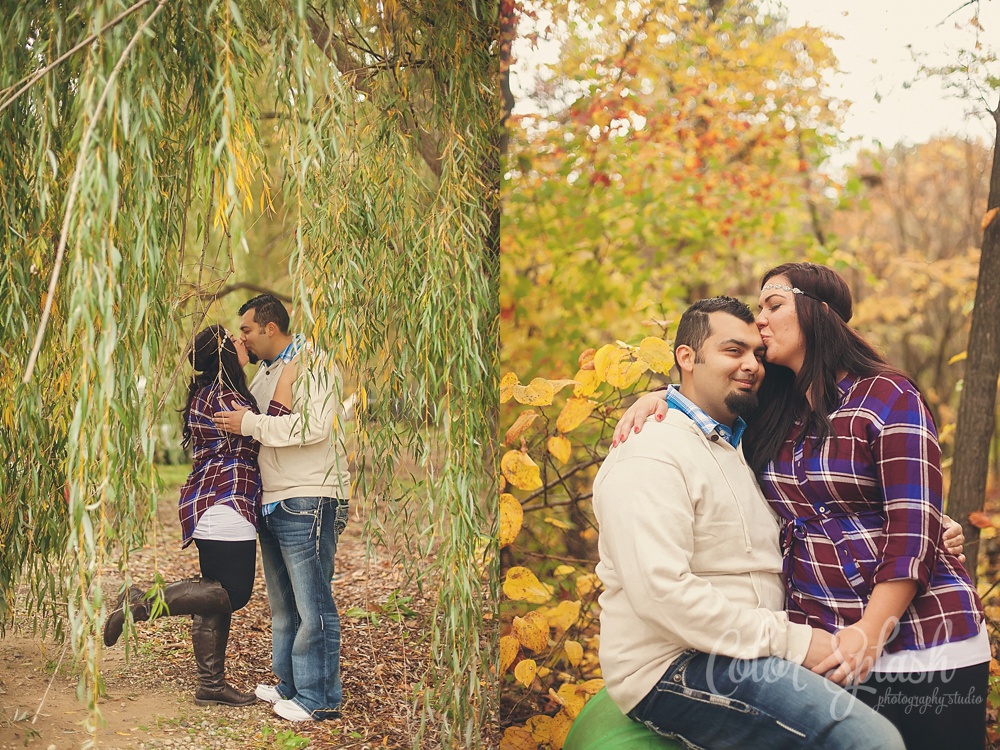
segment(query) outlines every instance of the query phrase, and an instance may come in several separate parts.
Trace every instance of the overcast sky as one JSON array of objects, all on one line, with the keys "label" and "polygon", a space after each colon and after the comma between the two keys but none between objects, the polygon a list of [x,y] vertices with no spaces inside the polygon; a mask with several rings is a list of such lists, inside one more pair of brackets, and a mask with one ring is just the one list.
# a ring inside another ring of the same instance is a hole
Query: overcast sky
[{"label": "overcast sky", "polygon": [[[919,79],[914,53],[922,54],[930,65],[956,63],[959,49],[972,47],[976,37],[964,26],[974,13],[972,5],[948,16],[963,6],[966,0],[785,0],[790,25],[810,25],[823,28],[842,38],[829,40],[842,72],[829,81],[831,94],[853,102],[844,124],[845,135],[862,137],[869,144],[874,138],[889,146],[900,141],[919,142],[939,133],[957,133],[975,136],[992,142],[996,129],[985,111],[986,102],[978,102],[979,113],[970,118],[965,113],[977,103],[959,100],[944,90],[939,79]],[[980,0],[980,38],[985,45],[990,38],[1000,42],[1000,0]]]}]

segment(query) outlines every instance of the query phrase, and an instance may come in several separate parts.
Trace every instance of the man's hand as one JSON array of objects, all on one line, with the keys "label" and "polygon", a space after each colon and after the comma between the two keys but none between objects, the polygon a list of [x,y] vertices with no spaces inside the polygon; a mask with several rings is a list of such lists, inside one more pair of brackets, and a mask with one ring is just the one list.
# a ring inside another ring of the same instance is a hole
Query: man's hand
[{"label": "man's hand", "polygon": [[814,667],[826,661],[833,654],[836,642],[835,636],[823,630],[812,628],[812,636],[806,656],[803,662],[803,666],[814,671]]},{"label": "man's hand", "polygon": [[216,412],[213,416],[213,421],[216,427],[221,431],[229,432],[235,434],[240,435],[242,422],[244,415],[250,410],[244,407],[234,411],[226,411]]},{"label": "man's hand", "polygon": [[947,515],[943,515],[944,530],[942,536],[942,545],[947,553],[958,557],[959,561],[964,564],[966,559],[963,550],[965,539],[961,524],[952,519]]},{"label": "man's hand", "polygon": [[668,412],[668,408],[663,391],[645,394],[629,407],[616,426],[612,443],[613,447],[626,440],[629,434],[633,432],[641,432],[641,426],[648,416],[656,415],[657,420],[662,420]]}]

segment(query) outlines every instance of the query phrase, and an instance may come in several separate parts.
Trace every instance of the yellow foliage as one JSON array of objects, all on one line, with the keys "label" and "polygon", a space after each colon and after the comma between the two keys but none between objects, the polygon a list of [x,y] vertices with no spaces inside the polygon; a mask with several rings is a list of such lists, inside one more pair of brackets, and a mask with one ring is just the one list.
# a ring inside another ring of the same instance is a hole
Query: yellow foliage
[{"label": "yellow foliage", "polygon": [[516,658],[517,653],[520,647],[520,643],[516,637],[507,635],[500,638],[500,674],[504,675]]},{"label": "yellow foliage", "polygon": [[573,430],[582,424],[592,412],[596,404],[588,399],[574,397],[568,399],[556,421],[556,428],[562,433],[567,433]]},{"label": "yellow foliage", "polygon": [[595,590],[601,588],[601,583],[599,577],[595,574],[587,574],[576,578],[576,584],[577,594],[581,597],[585,597]]},{"label": "yellow foliage", "polygon": [[666,341],[657,337],[645,337],[639,345],[638,356],[653,371],[665,374],[669,372],[674,363],[674,358],[670,348]]},{"label": "yellow foliage", "polygon": [[501,466],[502,474],[511,485],[522,490],[532,490],[540,488],[542,484],[539,468],[527,454],[519,450],[510,450],[501,458]]},{"label": "yellow foliage", "polygon": [[574,667],[578,666],[582,660],[583,656],[583,648],[581,644],[574,640],[567,640],[563,647],[569,664]]},{"label": "yellow foliage", "polygon": [[530,603],[543,604],[551,598],[552,592],[550,588],[539,581],[533,572],[526,568],[517,566],[509,569],[507,573],[503,587],[504,592],[507,597],[515,601],[526,601]]},{"label": "yellow foliage", "polygon": [[564,709],[556,715],[549,726],[549,739],[550,745],[553,750],[562,750],[562,749],[575,717],[571,717]]},{"label": "yellow foliage", "polygon": [[571,525],[559,519],[557,519],[551,516],[547,516],[543,519],[545,523],[547,523],[559,529],[564,531],[572,529]]},{"label": "yellow foliage", "polygon": [[500,385],[500,403],[503,404],[508,402],[513,395],[514,386],[519,384],[519,380],[513,372],[508,372],[501,378]]},{"label": "yellow foliage", "polygon": [[530,687],[535,677],[537,669],[536,662],[532,659],[523,659],[515,666],[514,673],[516,680],[526,687]]},{"label": "yellow foliage", "polygon": [[574,625],[579,618],[581,609],[581,601],[561,601],[558,606],[552,609],[548,615],[548,623],[550,627],[555,628],[559,633],[564,632]]},{"label": "yellow foliage", "polygon": [[531,732],[524,728],[520,727],[509,727],[505,731],[500,743],[500,750],[537,750],[538,746],[532,736]]},{"label": "yellow foliage", "polygon": [[504,492],[500,497],[499,542],[501,547],[505,547],[511,544],[517,536],[523,523],[523,510],[521,504],[514,496]]},{"label": "yellow foliage", "polygon": [[557,393],[564,388],[570,385],[576,386],[578,381],[575,379],[560,379],[558,380],[551,380],[549,381],[553,388],[554,393]]},{"label": "yellow foliage", "polygon": [[553,575],[557,577],[563,577],[571,574],[575,572],[575,568],[570,565],[564,564],[559,566],[553,571]]},{"label": "yellow foliage", "polygon": [[571,455],[571,443],[564,435],[556,435],[548,438],[547,443],[547,448],[549,453],[563,464],[567,463]]},{"label": "yellow foliage", "polygon": [[580,397],[588,397],[593,395],[598,389],[602,381],[594,368],[590,369],[580,369],[575,376],[574,379],[577,383],[574,389],[574,395]]},{"label": "yellow foliage", "polygon": [[512,624],[513,633],[523,647],[537,653],[543,650],[547,647],[549,639],[549,629],[547,621],[544,616],[537,612],[528,612],[524,617],[514,617]]},{"label": "yellow foliage", "polygon": [[547,742],[550,737],[550,730],[552,722],[552,717],[545,715],[537,715],[528,719],[525,723],[525,728],[531,732],[533,738],[538,742]]},{"label": "yellow foliage", "polygon": [[555,392],[552,382],[544,378],[535,377],[528,386],[518,385],[513,385],[513,396],[516,401],[523,404],[533,406],[544,406],[552,403]]},{"label": "yellow foliage", "polygon": [[505,437],[505,444],[510,445],[527,430],[534,421],[540,416],[538,412],[529,409],[521,413],[515,421],[513,425],[507,430]]}]

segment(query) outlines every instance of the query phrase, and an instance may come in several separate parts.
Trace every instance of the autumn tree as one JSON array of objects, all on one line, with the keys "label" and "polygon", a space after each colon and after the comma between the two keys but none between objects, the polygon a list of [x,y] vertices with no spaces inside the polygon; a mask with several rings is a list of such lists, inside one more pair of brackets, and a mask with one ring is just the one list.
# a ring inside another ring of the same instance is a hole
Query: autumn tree
[{"label": "autumn tree", "polygon": [[[19,3],[8,8],[0,34],[0,294],[4,298],[0,380],[7,395],[0,417],[0,593],[0,626],[10,624],[14,599],[22,593],[32,615],[66,630],[84,665],[82,682],[93,708],[98,696],[98,653],[103,615],[102,567],[116,559],[130,581],[128,551],[141,544],[154,507],[155,426],[182,367],[181,349],[203,322],[218,292],[240,280],[234,271],[255,253],[249,230],[262,213],[280,209],[288,232],[276,232],[293,302],[293,325],[341,357],[360,397],[357,424],[359,492],[372,493],[379,523],[402,541],[401,552],[434,550],[440,569],[410,570],[435,586],[439,598],[425,635],[434,665],[415,687],[414,747],[432,726],[447,747],[480,747],[493,701],[487,686],[493,646],[481,631],[489,591],[495,589],[485,537],[492,515],[484,500],[493,477],[483,446],[496,421],[496,124],[500,115],[495,79],[496,5],[458,2],[299,3],[228,0],[211,4],[102,0],[87,3]],[[394,470],[403,457],[419,468],[417,478]],[[411,508],[424,508],[420,527],[392,521],[412,517]],[[272,134],[273,153],[265,150],[262,129]]]},{"label": "autumn tree", "polygon": [[819,30],[788,27],[752,2],[686,3],[670,1],[642,4],[552,2],[543,6],[552,13],[549,35],[561,44],[558,61],[544,67],[544,78],[532,96],[537,113],[512,117],[504,198],[501,297],[502,360],[517,366],[546,366],[568,374],[570,342],[592,341],[610,333],[606,323],[613,320],[636,329],[644,319],[662,319],[689,300],[709,294],[751,292],[762,269],[786,259],[824,259],[826,238],[818,212],[827,178],[816,172],[832,143],[841,108],[820,91],[820,76],[835,63]]}]

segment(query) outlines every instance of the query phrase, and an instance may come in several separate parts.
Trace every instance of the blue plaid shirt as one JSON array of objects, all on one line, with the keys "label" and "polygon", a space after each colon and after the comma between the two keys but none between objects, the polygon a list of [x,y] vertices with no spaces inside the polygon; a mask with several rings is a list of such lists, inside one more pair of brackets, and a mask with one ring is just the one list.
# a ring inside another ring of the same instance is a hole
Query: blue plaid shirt
[{"label": "blue plaid shirt", "polygon": [[[287,364],[299,354],[306,345],[306,338],[304,334],[298,333],[293,336],[292,342],[273,360],[267,361],[261,360],[260,367],[267,367],[280,360]],[[264,516],[271,514],[281,501],[263,504],[261,508],[261,514]],[[269,415],[281,415],[282,412],[269,409]]]},{"label": "blue plaid shirt", "polygon": [[669,407],[676,409],[690,418],[704,433],[709,438],[714,432],[737,449],[747,426],[746,422],[741,417],[737,417],[732,428],[715,420],[690,400],[681,394],[676,385],[669,385],[665,396]]}]

